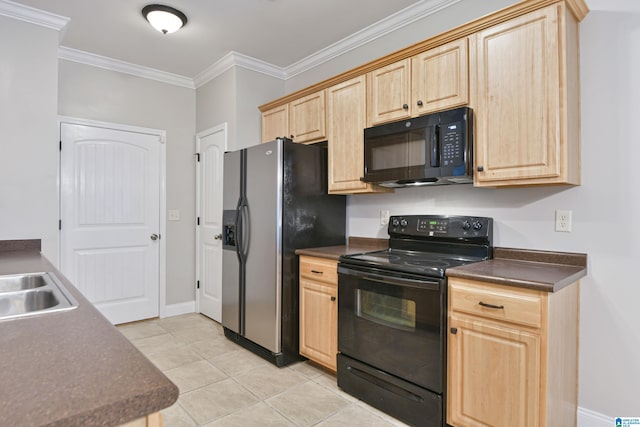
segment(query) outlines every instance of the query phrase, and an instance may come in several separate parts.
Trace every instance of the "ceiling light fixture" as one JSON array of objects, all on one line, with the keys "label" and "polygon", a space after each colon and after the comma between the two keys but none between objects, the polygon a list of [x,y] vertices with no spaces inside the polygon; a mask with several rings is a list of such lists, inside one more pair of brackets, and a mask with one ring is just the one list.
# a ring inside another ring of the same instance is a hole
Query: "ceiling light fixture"
[{"label": "ceiling light fixture", "polygon": [[174,8],[167,6],[155,4],[146,5],[142,10],[142,14],[149,23],[156,29],[164,34],[175,32],[187,23],[187,18],[185,14]]}]

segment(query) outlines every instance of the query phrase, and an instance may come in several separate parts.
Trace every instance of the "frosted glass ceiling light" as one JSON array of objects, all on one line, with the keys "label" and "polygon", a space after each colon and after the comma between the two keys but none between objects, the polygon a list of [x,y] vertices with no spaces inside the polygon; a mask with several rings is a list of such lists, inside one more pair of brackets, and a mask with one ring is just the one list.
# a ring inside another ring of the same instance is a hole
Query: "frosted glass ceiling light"
[{"label": "frosted glass ceiling light", "polygon": [[185,14],[174,8],[167,6],[155,4],[145,6],[142,10],[142,13],[146,20],[156,29],[164,34],[175,32],[187,23],[187,18]]}]

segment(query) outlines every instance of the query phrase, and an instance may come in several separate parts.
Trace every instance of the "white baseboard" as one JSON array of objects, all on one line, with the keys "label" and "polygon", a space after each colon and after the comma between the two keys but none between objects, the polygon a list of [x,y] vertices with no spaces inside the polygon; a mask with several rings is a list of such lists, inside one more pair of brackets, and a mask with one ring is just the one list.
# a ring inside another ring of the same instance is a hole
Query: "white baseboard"
[{"label": "white baseboard", "polygon": [[184,314],[193,313],[196,311],[196,304],[195,300],[181,303],[173,304],[164,306],[160,313],[160,317],[162,318],[176,316]]},{"label": "white baseboard", "polygon": [[582,407],[578,407],[577,422],[578,427],[615,427],[615,418],[610,416],[605,415]]}]

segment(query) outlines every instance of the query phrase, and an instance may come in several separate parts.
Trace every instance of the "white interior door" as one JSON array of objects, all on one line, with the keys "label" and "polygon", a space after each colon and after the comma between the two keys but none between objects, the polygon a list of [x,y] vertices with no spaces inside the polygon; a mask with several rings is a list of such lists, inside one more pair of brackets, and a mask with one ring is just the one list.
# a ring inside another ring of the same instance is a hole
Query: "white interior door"
[{"label": "white interior door", "polygon": [[160,258],[160,194],[161,190],[160,159],[161,136],[78,124],[61,123],[61,270],[83,294],[114,324],[154,317],[159,315]]},{"label": "white interior door", "polygon": [[223,183],[223,162],[226,145],[226,124],[199,133],[196,138],[196,148],[199,155],[199,161],[197,167],[197,214],[198,218],[197,233],[197,278],[199,285],[197,292],[197,304],[199,312],[221,323],[222,297],[222,205]]}]

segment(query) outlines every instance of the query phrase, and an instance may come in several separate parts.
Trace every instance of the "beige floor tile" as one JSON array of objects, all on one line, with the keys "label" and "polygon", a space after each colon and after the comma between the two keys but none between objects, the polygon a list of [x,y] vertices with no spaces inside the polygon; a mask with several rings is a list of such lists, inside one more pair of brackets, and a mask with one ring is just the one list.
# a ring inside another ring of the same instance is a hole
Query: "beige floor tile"
[{"label": "beige floor tile", "polygon": [[298,426],[310,426],[330,416],[349,405],[350,403],[324,387],[321,386],[312,381],[307,382],[289,389],[281,394],[264,401]]},{"label": "beige floor tile", "polygon": [[185,346],[176,348],[151,354],[147,356],[160,370],[165,371],[170,370],[185,365],[204,359],[194,351]]},{"label": "beige floor tile", "polygon": [[233,352],[226,353],[220,356],[208,360],[215,366],[223,371],[230,376],[235,376],[243,373],[256,367],[266,365],[268,362],[260,357],[246,350],[239,346],[237,346],[238,350]]},{"label": "beige floor tile", "polygon": [[407,427],[408,425],[397,419],[373,407],[362,401],[359,401],[355,404],[376,416],[386,421],[392,425],[396,427]]},{"label": "beige floor tile", "polygon": [[194,362],[163,372],[171,381],[178,386],[181,394],[219,381],[228,376],[205,360],[201,360]]},{"label": "beige floor tile", "polygon": [[186,343],[194,343],[194,342],[210,340],[216,338],[225,338],[220,333],[219,329],[213,325],[199,324],[195,324],[192,328],[186,329],[180,329],[172,331],[171,334],[182,341]]},{"label": "beige floor tile", "polygon": [[227,379],[196,390],[181,395],[179,398],[180,405],[200,424],[204,424],[216,420],[216,419],[257,403],[257,399],[245,389],[237,383],[231,379]]},{"label": "beige floor tile", "polygon": [[316,425],[319,427],[339,427],[343,426],[358,427],[392,427],[394,425],[357,405],[353,404],[343,409]]},{"label": "beige floor tile", "polygon": [[237,351],[241,348],[224,336],[218,336],[213,338],[199,341],[189,344],[189,347],[206,359],[211,360],[224,354]]},{"label": "beige floor tile", "polygon": [[277,367],[267,363],[266,365],[257,367],[234,377],[234,379],[259,398],[263,400],[270,397],[283,392],[291,387],[308,381],[308,379],[294,371]]},{"label": "beige floor tile", "polygon": [[181,330],[187,330],[199,326],[216,326],[221,332],[222,328],[218,323],[200,314],[193,313],[183,315],[170,317],[157,320],[158,325],[170,332],[173,332]]},{"label": "beige floor tile", "polygon": [[195,427],[198,425],[196,423],[180,405],[176,402],[174,405],[161,411],[163,419],[163,423],[164,427]]},{"label": "beige floor tile", "polygon": [[308,362],[304,361],[305,362],[299,362],[291,365],[287,368],[293,370],[307,378],[315,378],[323,374],[325,371]]},{"label": "beige floor tile", "polygon": [[143,322],[139,322],[122,325],[117,327],[118,330],[130,340],[134,340],[160,335],[165,334],[168,332],[161,327],[154,321],[147,321]]},{"label": "beige floor tile", "polygon": [[184,343],[172,335],[167,333],[140,339],[132,340],[132,342],[140,351],[146,355],[169,350],[184,346]]},{"label": "beige floor tile", "polygon": [[205,425],[204,427],[246,427],[250,426],[273,427],[293,427],[294,425],[277,412],[262,402],[256,404],[240,410],[229,415],[223,417],[211,423]]},{"label": "beige floor tile", "polygon": [[339,396],[351,402],[358,402],[359,400],[345,392],[340,389],[337,384],[337,380],[336,376],[327,373],[323,373],[319,376],[313,378],[313,381],[320,385],[325,387],[337,394]]}]

